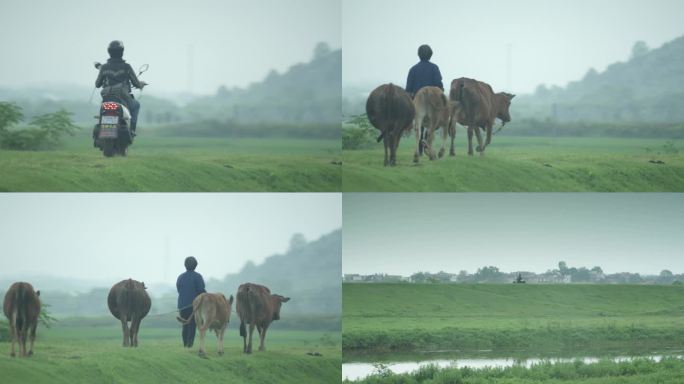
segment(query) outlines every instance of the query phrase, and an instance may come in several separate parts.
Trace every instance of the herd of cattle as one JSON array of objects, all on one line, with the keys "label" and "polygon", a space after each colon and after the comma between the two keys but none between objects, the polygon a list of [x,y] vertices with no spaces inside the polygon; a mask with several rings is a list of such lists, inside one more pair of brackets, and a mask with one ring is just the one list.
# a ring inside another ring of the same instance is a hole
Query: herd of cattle
[{"label": "herd of cattle", "polygon": [[[448,100],[441,88],[430,86],[421,88],[412,99],[404,89],[393,84],[383,84],[371,92],[366,103],[366,112],[370,123],[381,132],[377,141],[383,141],[385,150],[384,165],[396,166],[396,153],[401,135],[406,132],[415,129],[417,147],[413,160],[416,164],[425,151],[432,161],[437,157],[432,147],[436,130],[442,129],[442,145],[438,154],[440,158],[444,155],[447,135],[451,137],[450,155],[455,156],[454,142],[457,123],[467,127],[468,139],[468,154],[473,155],[472,137],[474,132],[478,141],[476,149],[482,155],[487,145],[491,144],[492,128],[497,117],[502,121],[502,126],[511,120],[509,108],[514,95],[504,92],[494,93],[490,85],[477,80],[466,78],[452,80]],[[480,128],[486,132],[486,138],[483,144]]]},{"label": "herd of cattle", "polygon": [[[266,286],[250,283],[241,284],[237,292],[236,311],[240,321],[240,335],[243,339],[243,352],[252,353],[252,337],[255,326],[259,334],[260,340],[259,350],[263,352],[266,333],[272,321],[280,319],[280,311],[282,303],[289,301],[289,297],[273,294]],[[41,310],[40,291],[35,291],[32,285],[26,282],[16,282],[11,285],[5,296],[3,310],[9,321],[11,340],[11,357],[16,356],[14,344],[19,343],[20,356],[31,356],[39,317]],[[107,301],[110,311],[115,318],[121,321],[123,333],[123,347],[138,347],[138,333],[142,319],[149,313],[151,306],[151,297],[147,294],[145,283],[128,278],[117,283],[109,291]],[[232,294],[228,300],[222,293],[202,293],[193,300],[191,315],[186,319],[177,317],[178,321],[188,324],[193,316],[200,334],[199,356],[206,356],[204,339],[207,330],[214,330],[217,336],[219,356],[223,354],[223,336],[231,317],[231,307],[234,300]],[[27,337],[30,341],[28,352],[26,348]]]}]

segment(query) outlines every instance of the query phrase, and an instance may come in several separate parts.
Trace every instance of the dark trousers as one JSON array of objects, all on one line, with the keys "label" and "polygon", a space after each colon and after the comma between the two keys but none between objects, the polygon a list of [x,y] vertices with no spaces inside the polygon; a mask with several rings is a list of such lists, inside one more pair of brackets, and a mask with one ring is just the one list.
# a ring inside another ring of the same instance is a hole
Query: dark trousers
[{"label": "dark trousers", "polygon": [[[182,337],[184,346],[189,348],[193,346],[195,336],[196,332],[196,324],[193,316],[187,324],[183,325],[182,330]],[[180,315],[184,320],[191,316],[192,312],[192,307],[186,308],[180,311]]]}]

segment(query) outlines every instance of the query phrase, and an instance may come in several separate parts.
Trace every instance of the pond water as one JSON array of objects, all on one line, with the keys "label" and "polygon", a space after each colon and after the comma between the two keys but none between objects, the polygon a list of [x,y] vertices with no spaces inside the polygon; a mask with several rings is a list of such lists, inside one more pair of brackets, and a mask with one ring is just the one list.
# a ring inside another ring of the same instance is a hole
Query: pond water
[{"label": "pond water", "polygon": [[343,363],[342,370],[342,378],[353,381],[362,379],[377,371],[376,364],[381,363],[387,369],[397,374],[413,372],[423,366],[434,365],[442,368],[455,367],[462,368],[466,367],[477,369],[488,367],[508,367],[518,365],[527,367],[544,362],[560,363],[565,362],[571,362],[579,360],[585,363],[595,363],[603,359],[610,359],[614,361],[626,361],[639,358],[648,358],[658,361],[665,356],[672,357],[684,358],[681,350],[675,351],[644,353],[636,355],[580,356],[567,357],[563,356],[531,357],[484,357],[480,354],[474,357],[459,355],[439,353],[433,358],[423,355],[411,355],[415,358],[407,360],[405,355],[403,358],[393,359],[394,355],[374,356],[370,359],[366,358],[359,358],[360,361],[352,361],[356,358],[346,358],[347,362]]}]

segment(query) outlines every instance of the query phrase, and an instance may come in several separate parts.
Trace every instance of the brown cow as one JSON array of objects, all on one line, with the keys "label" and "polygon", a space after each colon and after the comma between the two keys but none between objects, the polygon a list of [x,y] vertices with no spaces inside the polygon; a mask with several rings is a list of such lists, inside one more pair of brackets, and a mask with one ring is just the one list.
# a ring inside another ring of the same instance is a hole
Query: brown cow
[{"label": "brown cow", "polygon": [[[426,149],[430,160],[434,160],[436,157],[432,147],[436,130],[442,127],[442,144],[439,154],[440,159],[444,155],[447,130],[452,109],[455,104],[447,100],[441,88],[432,86],[427,86],[421,88],[416,94],[413,101],[415,112],[414,128],[415,130],[417,146],[414,156],[414,163],[418,163],[424,147]],[[426,132],[422,131],[426,128]]]},{"label": "brown cow", "polygon": [[[144,283],[129,278],[129,279],[120,281],[111,288],[108,297],[108,306],[113,316],[121,321],[123,332],[123,347],[131,346],[138,347],[138,333],[141,321],[149,312],[151,305],[151,299],[147,293]],[[130,330],[128,325],[130,320]]]},{"label": "brown cow", "polygon": [[[252,353],[252,336],[255,325],[260,335],[260,342],[259,351],[265,351],[264,343],[267,330],[271,322],[280,319],[280,314],[281,304],[290,300],[290,298],[275,294],[271,294],[269,288],[261,285],[250,283],[244,283],[238,289],[236,306],[236,310],[241,322],[240,327],[240,334],[243,338],[243,351],[246,353]],[[249,324],[249,341],[247,344],[247,333],[245,324]]]},{"label": "brown cow", "polygon": [[193,316],[195,317],[195,322],[200,333],[200,338],[199,357],[206,357],[205,344],[205,336],[207,329],[211,329],[215,331],[218,342],[218,354],[223,356],[224,352],[223,338],[225,330],[230,320],[231,312],[231,306],[234,300],[232,294],[227,301],[225,297],[222,293],[202,293],[193,300],[193,311],[187,319],[183,319],[177,315],[177,320],[184,324],[188,324]]},{"label": "brown cow", "polygon": [[366,112],[370,123],[381,132],[376,141],[383,140],[385,151],[384,166],[388,165],[392,166],[396,165],[396,153],[402,133],[406,130],[411,128],[415,112],[413,104],[409,95],[403,88],[390,83],[381,85],[371,92],[367,100],[366,107]]},{"label": "brown cow", "polygon": [[[463,116],[464,120],[458,122],[468,127],[468,154],[473,155],[472,144],[472,138],[473,132],[477,135],[478,145],[477,150],[482,156],[487,145],[491,144],[492,129],[495,119],[498,118],[502,121],[502,126],[511,121],[509,110],[510,104],[515,95],[503,92],[498,93],[494,93],[491,87],[487,84],[473,79],[463,78],[452,80],[450,92],[450,100],[459,102],[464,113]],[[486,141],[483,146],[481,134],[478,128],[483,128],[486,132]],[[452,124],[456,122],[458,118],[452,118]]]},{"label": "brown cow", "polygon": [[[18,342],[20,349],[20,356],[32,356],[39,315],[41,310],[40,295],[40,291],[34,291],[33,286],[26,282],[15,282],[10,287],[5,296],[3,308],[5,316],[8,318],[11,338],[11,351],[10,356],[15,358],[15,343]],[[28,354],[26,350],[26,338],[30,337],[30,344]]]}]

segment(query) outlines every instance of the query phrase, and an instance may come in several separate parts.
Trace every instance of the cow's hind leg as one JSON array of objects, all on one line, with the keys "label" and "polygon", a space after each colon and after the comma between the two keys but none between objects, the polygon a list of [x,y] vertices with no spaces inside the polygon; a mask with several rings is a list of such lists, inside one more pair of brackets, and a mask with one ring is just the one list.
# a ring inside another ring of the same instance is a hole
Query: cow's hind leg
[{"label": "cow's hind leg", "polygon": [[36,333],[37,323],[37,319],[32,325],[30,329],[30,333],[29,336],[30,340],[30,344],[28,353],[28,357],[33,355],[33,347],[35,339]]},{"label": "cow's hind leg", "polygon": [[445,127],[441,127],[442,129],[441,135],[442,141],[440,150],[437,157],[441,158],[444,156],[445,152],[446,145],[448,133],[449,133],[449,127],[447,126],[443,126]]},{"label": "cow's hind leg", "polygon": [[384,166],[388,166],[389,164],[389,141],[386,135],[383,138],[383,142],[385,153],[384,162]]},{"label": "cow's hind leg", "polygon": [[419,162],[419,158],[422,153],[421,133],[421,129],[417,115],[415,121],[414,119],[413,127],[415,131],[416,141],[416,150],[414,154],[413,163],[418,163]]},{"label": "cow's hind leg", "polygon": [[15,311],[10,319],[10,325],[9,323],[11,342],[11,349],[10,356],[12,357],[16,357],[15,344],[18,340],[18,336],[16,326],[16,313]]},{"label": "cow's hind leg", "polygon": [[390,162],[390,166],[396,166],[396,156],[401,136],[400,132],[396,132],[392,135],[391,140]]},{"label": "cow's hind leg", "polygon": [[128,326],[127,317],[124,315],[120,315],[121,319],[123,335],[123,345],[124,347],[128,347],[130,342],[130,331]]},{"label": "cow's hind leg", "polygon": [[26,346],[26,339],[27,333],[28,335],[27,328],[28,328],[24,322],[22,322],[22,324],[18,327],[19,341],[20,352],[20,356],[25,356],[27,355]]},{"label": "cow's hind leg", "polygon": [[135,316],[131,322],[131,329],[130,333],[131,344],[129,344],[133,347],[137,347],[138,345],[138,334],[141,321],[141,319]]},{"label": "cow's hind leg", "polygon": [[249,339],[247,347],[247,353],[252,353],[252,341],[253,333],[255,326],[254,322],[249,325],[249,333],[248,335]]},{"label": "cow's hind leg", "polygon": [[455,146],[454,144],[456,131],[456,127],[455,122],[452,122],[449,127],[450,145],[450,151],[449,155],[451,156],[455,156]]},{"label": "cow's hind leg", "polygon": [[480,128],[476,126],[474,129],[476,137],[478,142],[478,145],[475,151],[480,152],[481,157],[483,155],[484,147],[482,137],[480,130]]},{"label": "cow's hind leg", "polygon": [[[473,154],[472,137],[473,139],[473,130],[472,126],[468,126],[467,130],[468,138],[468,155],[472,156]],[[478,129],[480,128],[475,128]]]},{"label": "cow's hind leg", "polygon": [[205,326],[203,326],[199,328],[200,338],[199,357],[206,358],[205,344],[205,337],[207,328]]},{"label": "cow's hind leg", "polygon": [[434,160],[437,158],[434,151],[433,146],[435,134],[436,127],[431,124],[428,130],[427,137],[427,146],[426,144],[428,155],[430,160]]},{"label": "cow's hind leg", "polygon": [[246,343],[247,336],[245,323],[242,318],[241,320],[240,329],[240,334],[243,338],[243,353],[246,353],[247,351],[247,341]]},{"label": "cow's hind leg", "polygon": [[224,337],[225,327],[224,327],[219,330],[216,330],[216,333],[218,341],[218,354],[220,355],[224,355],[224,340],[223,342]]},{"label": "cow's hind leg", "polygon": [[268,326],[265,326],[260,334],[260,344],[259,351],[265,351],[265,339]]}]

